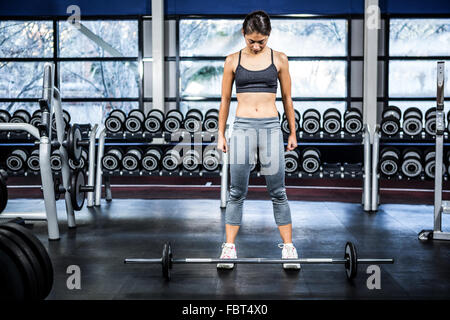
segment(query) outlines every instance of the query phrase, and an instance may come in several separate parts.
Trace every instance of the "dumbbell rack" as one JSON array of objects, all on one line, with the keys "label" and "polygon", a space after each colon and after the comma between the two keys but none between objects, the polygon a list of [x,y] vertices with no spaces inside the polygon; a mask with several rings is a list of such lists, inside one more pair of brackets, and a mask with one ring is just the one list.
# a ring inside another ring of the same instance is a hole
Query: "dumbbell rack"
[{"label": "dumbbell rack", "polygon": [[[200,143],[187,143],[171,141],[171,133],[161,131],[153,133],[145,132],[132,133],[128,132],[120,132],[114,133],[108,132],[104,129],[99,135],[98,146],[97,169],[95,199],[95,205],[100,207],[102,179],[104,177],[106,200],[108,201],[112,200],[112,196],[110,184],[110,176],[177,176],[200,177],[216,177],[221,175],[220,169],[213,171],[209,171],[202,169],[190,171],[182,169],[178,169],[171,171],[165,169],[150,171],[138,169],[131,171],[123,169],[112,170],[105,170],[102,165],[102,159],[104,155],[105,146],[159,146],[182,145],[207,145],[214,141],[216,135],[208,132],[194,133],[185,133],[190,136],[191,141],[203,141]],[[155,142],[154,139],[159,139],[163,141]]]}]

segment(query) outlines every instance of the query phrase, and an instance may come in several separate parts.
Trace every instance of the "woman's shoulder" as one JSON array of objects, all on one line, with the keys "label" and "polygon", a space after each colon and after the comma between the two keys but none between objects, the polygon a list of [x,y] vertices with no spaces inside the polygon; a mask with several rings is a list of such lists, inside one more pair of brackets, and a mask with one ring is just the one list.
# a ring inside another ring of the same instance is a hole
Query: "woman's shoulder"
[{"label": "woman's shoulder", "polygon": [[274,59],[277,59],[282,62],[287,62],[288,60],[288,59],[287,55],[283,52],[274,50],[275,49],[271,49],[273,50]]}]

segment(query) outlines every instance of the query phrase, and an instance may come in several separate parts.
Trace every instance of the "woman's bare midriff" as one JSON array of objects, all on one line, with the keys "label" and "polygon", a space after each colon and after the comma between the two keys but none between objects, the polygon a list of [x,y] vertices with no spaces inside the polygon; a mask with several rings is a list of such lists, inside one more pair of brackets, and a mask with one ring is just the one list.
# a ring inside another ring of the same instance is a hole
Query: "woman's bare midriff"
[{"label": "woman's bare midriff", "polygon": [[236,112],[236,117],[259,118],[278,117],[277,109],[275,103],[276,97],[276,93],[258,92],[247,92],[245,93],[239,93],[235,96],[237,96],[238,104]]}]

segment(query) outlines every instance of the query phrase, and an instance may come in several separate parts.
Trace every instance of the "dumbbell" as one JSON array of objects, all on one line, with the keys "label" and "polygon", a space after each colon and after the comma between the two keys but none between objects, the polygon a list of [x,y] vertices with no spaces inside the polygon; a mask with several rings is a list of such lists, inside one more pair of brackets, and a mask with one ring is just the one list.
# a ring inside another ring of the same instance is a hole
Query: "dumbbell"
[{"label": "dumbbell", "polygon": [[306,173],[310,173],[310,174],[314,173],[320,169],[320,162],[321,164],[320,157],[321,155],[319,150],[315,148],[306,148],[302,153],[302,168]]},{"label": "dumbbell", "polygon": [[136,148],[131,148],[127,150],[122,159],[122,166],[125,170],[132,171],[139,169],[142,161],[142,152],[140,149]]},{"label": "dumbbell", "polygon": [[[64,130],[65,132],[68,128],[71,120],[71,117],[68,111],[64,110],[62,110],[63,120],[64,126]],[[52,130],[56,132],[56,116],[54,113],[52,116]]]},{"label": "dumbbell", "polygon": [[[425,161],[425,165],[424,170],[427,177],[433,179],[435,178],[435,153],[434,149],[429,149],[425,151],[425,158],[424,156]],[[445,167],[443,164],[442,169],[442,173],[444,176],[445,172]]]},{"label": "dumbbell", "polygon": [[125,127],[128,132],[135,133],[141,131],[144,125],[145,120],[145,116],[143,112],[142,111],[138,109],[134,109],[129,112],[127,117],[125,121]]},{"label": "dumbbell", "polygon": [[317,133],[320,129],[320,122],[321,116],[319,112],[317,110],[313,109],[308,109],[304,112],[303,116],[303,120],[302,127],[304,132],[308,134],[313,134]]},{"label": "dumbbell", "polygon": [[71,159],[68,160],[69,167],[73,170],[79,169],[83,169],[87,163],[88,159],[88,154],[85,148],[82,149],[81,157],[78,164],[77,164]]},{"label": "dumbbell", "polygon": [[425,131],[430,135],[435,135],[436,133],[436,108],[434,107],[428,109],[425,114]]},{"label": "dumbbell", "polygon": [[183,120],[183,116],[181,112],[177,110],[171,110],[166,113],[166,114],[164,122],[164,130],[171,133],[178,131],[181,128]]},{"label": "dumbbell", "polygon": [[6,164],[7,168],[11,171],[18,171],[24,169],[25,165],[27,161],[28,155],[27,151],[23,149],[14,149],[6,159]]},{"label": "dumbbell", "polygon": [[162,156],[162,150],[158,147],[154,147],[152,146],[146,150],[143,156],[141,164],[144,170],[151,171],[158,170],[160,167]]},{"label": "dumbbell", "polygon": [[349,108],[344,114],[344,128],[347,133],[351,134],[355,134],[359,133],[362,129],[363,127],[362,118],[362,114],[360,110],[356,108]]},{"label": "dumbbell", "polygon": [[182,161],[181,158],[180,154],[178,150],[174,148],[170,148],[165,151],[162,161],[162,167],[168,171],[172,171],[178,168]]},{"label": "dumbbell", "polygon": [[186,151],[182,158],[182,165],[185,170],[189,171],[193,171],[197,169],[198,169],[202,162],[201,157],[198,151],[194,149],[191,149]]},{"label": "dumbbell", "polygon": [[189,109],[186,114],[185,116],[184,123],[184,127],[188,132],[193,133],[200,131],[201,131],[202,128],[203,116],[202,112],[200,110],[193,108],[195,109]]},{"label": "dumbbell", "polygon": [[119,169],[122,162],[123,154],[122,150],[118,148],[111,148],[106,151],[102,160],[102,165],[105,170],[113,171]]},{"label": "dumbbell", "polygon": [[105,121],[105,127],[108,132],[115,133],[119,132],[123,130],[124,130],[124,125],[126,120],[126,116],[125,112],[119,109],[113,109],[115,110],[111,111]]},{"label": "dumbbell", "polygon": [[398,149],[394,148],[385,148],[381,151],[380,156],[380,171],[383,175],[387,176],[391,176],[395,175],[398,171],[400,163],[400,153]]},{"label": "dumbbell", "polygon": [[34,126],[37,127],[41,124],[42,111],[39,109],[38,109],[33,112],[33,113],[29,123]]},{"label": "dumbbell", "polygon": [[421,133],[423,127],[422,120],[422,113],[419,108],[412,107],[407,109],[406,109],[403,116],[403,129],[404,133],[408,135],[413,136],[417,135]]},{"label": "dumbbell", "polygon": [[[288,120],[285,113],[283,115],[283,119],[281,123],[281,128],[284,133],[289,134],[290,134],[290,132]],[[301,117],[300,113],[298,110],[294,109],[295,119],[295,128],[296,132],[298,132],[300,125],[299,125]]]},{"label": "dumbbell", "polygon": [[8,111],[4,110],[0,110],[0,123],[8,123],[11,117],[10,113]]},{"label": "dumbbell", "polygon": [[213,133],[218,131],[219,121],[219,110],[217,109],[209,109],[205,114],[205,118],[203,124],[203,128],[205,131]]},{"label": "dumbbell", "polygon": [[161,111],[157,109],[153,109],[148,113],[144,123],[145,130],[151,133],[155,133],[156,132],[161,131],[164,120],[164,113]]},{"label": "dumbbell", "polygon": [[341,129],[341,121],[342,117],[340,112],[338,109],[334,108],[329,108],[324,112],[323,117],[323,130],[329,134],[334,134],[338,133]]},{"label": "dumbbell", "polygon": [[385,108],[384,109],[382,113],[381,130],[385,135],[391,136],[396,135],[399,131],[400,129],[401,111],[398,107],[394,106],[389,106]]},{"label": "dumbbell", "polygon": [[62,166],[62,163],[59,149],[56,149],[52,151],[50,158],[50,166],[53,171],[60,171]]},{"label": "dumbbell", "polygon": [[298,170],[299,162],[299,157],[300,157],[298,152],[297,149],[293,149],[295,150],[286,151],[285,154],[285,172],[290,173],[296,172]]},{"label": "dumbbell", "polygon": [[33,148],[35,149],[32,149],[29,156],[27,160],[27,165],[30,170],[36,172],[40,170],[40,166],[39,149],[37,148]]},{"label": "dumbbell", "polygon": [[406,176],[410,178],[414,178],[420,175],[422,171],[423,168],[421,158],[421,154],[420,150],[413,148],[406,148],[403,152],[403,161],[401,167],[402,173]]},{"label": "dumbbell", "polygon": [[210,149],[205,152],[204,151],[203,162],[203,168],[208,171],[214,171],[218,169],[220,164],[220,159],[221,157],[219,152],[215,149]]},{"label": "dumbbell", "polygon": [[29,123],[31,119],[31,116],[29,112],[23,109],[19,109],[14,112],[12,117],[11,117],[9,122],[12,123]]}]

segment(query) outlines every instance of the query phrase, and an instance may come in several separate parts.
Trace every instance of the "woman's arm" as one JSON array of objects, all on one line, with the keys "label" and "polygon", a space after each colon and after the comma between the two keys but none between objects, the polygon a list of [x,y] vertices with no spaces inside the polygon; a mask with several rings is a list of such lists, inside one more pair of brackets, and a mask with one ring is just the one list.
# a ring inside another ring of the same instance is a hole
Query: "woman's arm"
[{"label": "woman's arm", "polygon": [[234,79],[233,65],[233,61],[232,54],[226,57],[224,65],[224,70],[223,74],[222,87],[221,102],[219,112],[219,124],[218,131],[219,137],[224,137],[225,135],[226,124],[229,112],[231,97],[232,87]]},{"label": "woman's arm", "polygon": [[291,76],[290,78],[288,59],[285,53],[280,52],[279,57],[279,62],[280,67],[278,72],[281,89],[283,105],[285,114],[288,121],[290,132],[287,149],[288,151],[292,150],[297,147],[297,143],[295,125],[295,116],[291,94]]}]

